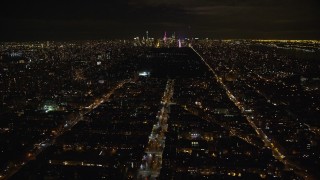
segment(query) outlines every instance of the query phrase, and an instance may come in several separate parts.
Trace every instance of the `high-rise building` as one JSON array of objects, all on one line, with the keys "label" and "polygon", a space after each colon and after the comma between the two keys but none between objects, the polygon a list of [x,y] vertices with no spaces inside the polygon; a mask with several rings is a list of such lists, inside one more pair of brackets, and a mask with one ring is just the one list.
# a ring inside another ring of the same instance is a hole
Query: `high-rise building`
[{"label": "high-rise building", "polygon": [[176,35],[175,37],[175,31],[172,35],[172,39],[175,39]]},{"label": "high-rise building", "polygon": [[166,42],[167,40],[167,35],[165,31],[163,41]]}]

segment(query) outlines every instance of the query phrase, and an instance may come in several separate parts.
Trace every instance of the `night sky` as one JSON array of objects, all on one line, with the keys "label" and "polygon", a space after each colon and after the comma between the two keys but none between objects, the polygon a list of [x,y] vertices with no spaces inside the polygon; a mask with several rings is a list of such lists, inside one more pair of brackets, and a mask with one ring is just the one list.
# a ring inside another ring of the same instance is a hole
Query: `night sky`
[{"label": "night sky", "polygon": [[0,1],[0,41],[56,40],[72,40],[130,38],[137,36],[143,36],[147,29],[151,37],[161,37],[165,30],[170,35],[174,30],[179,37],[206,37],[219,39],[238,38],[290,39],[320,39],[320,5],[319,0],[122,0],[90,1],[86,2],[80,1],[55,1],[51,0],[35,1]]}]

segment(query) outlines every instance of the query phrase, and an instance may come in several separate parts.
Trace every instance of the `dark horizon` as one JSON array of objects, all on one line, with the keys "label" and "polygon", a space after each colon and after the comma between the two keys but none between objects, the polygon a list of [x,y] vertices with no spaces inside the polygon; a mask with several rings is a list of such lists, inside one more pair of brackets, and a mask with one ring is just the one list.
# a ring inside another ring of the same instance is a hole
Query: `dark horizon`
[{"label": "dark horizon", "polygon": [[177,0],[166,1],[142,0],[113,0],[106,2],[55,2],[51,1],[41,2],[25,2],[13,1],[0,3],[1,7],[0,15],[1,31],[0,41],[39,41],[54,40],[58,41],[71,40],[114,39],[130,39],[136,36],[142,37],[148,29],[150,36],[157,38],[162,36],[166,30],[170,36],[174,31],[178,37],[192,37],[220,39],[320,39],[320,27],[319,23],[320,12],[318,11],[319,3],[317,0],[307,0],[302,2],[298,0],[291,1],[287,0],[275,1],[277,0],[262,0],[258,1],[250,0],[240,1],[230,0],[224,1],[218,0],[210,1],[202,0],[198,1],[192,0],[181,1]]},{"label": "dark horizon", "polygon": [[[9,40],[9,39],[4,40],[0,39],[0,43],[30,43],[45,42],[49,41],[50,42],[77,42],[98,41],[114,41],[133,40],[133,39],[138,36],[118,37],[104,37],[106,38],[100,37],[94,37],[93,39],[91,35],[91,39],[89,36],[88,38],[84,37],[73,38],[67,37],[46,38],[30,39],[13,39]],[[211,38],[207,36],[195,36],[193,37],[186,37],[184,38],[190,39],[199,38],[200,40],[204,40],[208,37],[208,40],[220,41],[221,40],[244,41],[253,41],[260,40],[265,41],[263,40],[270,41],[320,41],[320,37],[316,39],[306,38],[302,39],[301,37],[300,39],[294,38]],[[163,38],[159,35],[160,36],[154,36],[155,40],[161,39]],[[141,32],[142,35],[139,35],[140,38],[144,37]]]}]

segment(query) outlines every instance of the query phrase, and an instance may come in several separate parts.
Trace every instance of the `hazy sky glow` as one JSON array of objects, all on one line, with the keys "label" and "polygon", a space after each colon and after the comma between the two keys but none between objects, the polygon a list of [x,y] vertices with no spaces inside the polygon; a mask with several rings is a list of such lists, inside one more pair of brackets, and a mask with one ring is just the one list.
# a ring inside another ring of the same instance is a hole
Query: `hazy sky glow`
[{"label": "hazy sky glow", "polygon": [[160,36],[165,31],[171,32],[175,30],[180,37],[192,36],[216,38],[261,38],[284,39],[320,39],[320,13],[319,9],[320,5],[319,0],[182,0],[108,0],[103,2],[59,1],[48,0],[39,2],[31,1],[18,1],[0,2],[1,40],[9,41],[14,40],[48,40],[95,39],[105,38],[109,39],[118,38],[130,38],[137,35],[142,36],[147,29],[149,32],[150,36]]}]

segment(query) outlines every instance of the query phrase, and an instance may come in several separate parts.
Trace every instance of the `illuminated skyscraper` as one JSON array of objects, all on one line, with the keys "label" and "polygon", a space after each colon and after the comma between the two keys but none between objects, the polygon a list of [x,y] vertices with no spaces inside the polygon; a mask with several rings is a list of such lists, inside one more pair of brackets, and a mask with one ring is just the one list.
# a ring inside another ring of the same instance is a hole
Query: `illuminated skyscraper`
[{"label": "illuminated skyscraper", "polygon": [[167,40],[167,35],[165,31],[163,41],[166,42]]}]

